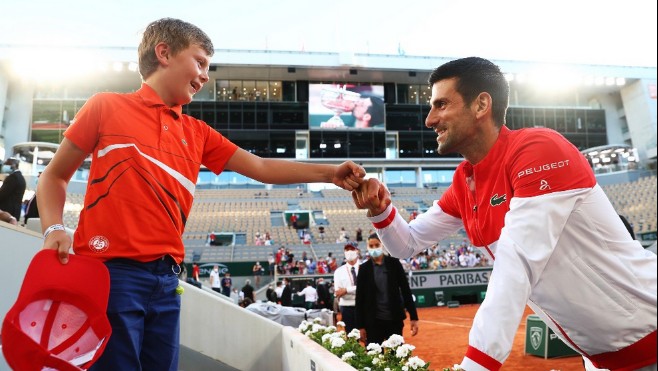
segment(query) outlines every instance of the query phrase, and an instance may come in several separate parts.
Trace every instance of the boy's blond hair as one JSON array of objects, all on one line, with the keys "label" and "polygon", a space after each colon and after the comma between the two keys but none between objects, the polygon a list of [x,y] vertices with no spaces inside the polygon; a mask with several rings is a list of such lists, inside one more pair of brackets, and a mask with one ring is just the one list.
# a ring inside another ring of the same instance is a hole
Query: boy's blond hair
[{"label": "boy's blond hair", "polygon": [[155,54],[155,47],[158,43],[163,42],[167,44],[171,49],[172,54],[175,55],[193,44],[199,45],[211,57],[214,53],[214,48],[212,42],[206,33],[196,26],[178,19],[168,18],[162,18],[151,23],[147,26],[143,34],[142,40],[138,48],[138,61],[140,74],[144,80],[154,73],[159,65],[159,62]]}]

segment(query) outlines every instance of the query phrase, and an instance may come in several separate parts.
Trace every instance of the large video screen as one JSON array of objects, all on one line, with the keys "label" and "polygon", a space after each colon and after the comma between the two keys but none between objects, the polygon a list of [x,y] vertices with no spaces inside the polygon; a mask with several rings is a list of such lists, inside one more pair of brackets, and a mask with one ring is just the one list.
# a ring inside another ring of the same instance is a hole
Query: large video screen
[{"label": "large video screen", "polygon": [[385,120],[384,89],[382,85],[366,86],[358,86],[350,84],[309,84],[309,123],[310,129],[385,129]]}]

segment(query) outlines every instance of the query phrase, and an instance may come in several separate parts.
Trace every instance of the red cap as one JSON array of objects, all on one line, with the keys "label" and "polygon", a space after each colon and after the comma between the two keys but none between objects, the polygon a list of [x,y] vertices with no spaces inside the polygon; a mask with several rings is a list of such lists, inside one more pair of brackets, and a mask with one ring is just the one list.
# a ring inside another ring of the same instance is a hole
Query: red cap
[{"label": "red cap", "polygon": [[111,328],[106,314],[109,292],[109,272],[102,262],[94,258],[70,254],[68,263],[64,265],[59,262],[56,250],[40,250],[32,260],[28,268],[16,302],[6,315],[2,327],[2,350],[7,362],[12,369],[21,370],[42,370],[45,366],[64,371],[87,369],[102,353],[111,334]]}]

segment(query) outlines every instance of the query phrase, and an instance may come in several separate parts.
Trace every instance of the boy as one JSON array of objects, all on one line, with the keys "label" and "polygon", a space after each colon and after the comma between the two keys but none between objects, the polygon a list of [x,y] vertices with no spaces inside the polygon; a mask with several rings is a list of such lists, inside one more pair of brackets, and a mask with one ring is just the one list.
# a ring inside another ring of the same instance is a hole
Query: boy
[{"label": "boy", "polygon": [[92,153],[93,157],[84,205],[75,235],[73,248],[76,254],[92,255],[104,260],[112,277],[108,313],[114,331],[104,353],[92,370],[177,370],[178,362],[180,298],[175,292],[181,263],[184,257],[184,248],[181,237],[192,205],[196,178],[202,164],[217,174],[228,169],[265,183],[275,184],[313,182],[331,182],[347,190],[353,189],[366,172],[352,161],[335,166],[261,158],[239,148],[203,122],[182,114],[182,109],[209,79],[208,72],[213,46],[208,36],[196,26],[179,20],[166,18],[148,24],[138,49],[142,86],[137,92],[126,94],[103,93],[93,96],[78,113],[55,156],[40,178],[38,200],[44,237],[44,248],[59,250],[60,261],[65,265],[72,242],[63,231],[62,214],[68,181],[88,154]]}]

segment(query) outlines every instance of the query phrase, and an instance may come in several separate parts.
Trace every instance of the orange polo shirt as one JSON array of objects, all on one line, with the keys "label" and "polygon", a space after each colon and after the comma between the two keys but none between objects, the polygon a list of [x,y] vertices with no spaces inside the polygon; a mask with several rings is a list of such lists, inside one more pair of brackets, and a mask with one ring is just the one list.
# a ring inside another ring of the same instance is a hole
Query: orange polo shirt
[{"label": "orange polo shirt", "polygon": [[164,255],[171,255],[178,263],[184,259],[184,246],[181,237],[192,206],[197,177],[202,164],[218,175],[238,147],[202,121],[182,114],[182,106],[167,107],[153,89],[145,84],[137,92],[128,94],[102,93],[92,96],[76,115],[74,122],[63,135],[83,150],[93,154],[84,205],[74,237],[73,248],[76,254],[96,256],[104,260],[115,258],[127,258],[144,262],[154,260]]}]

